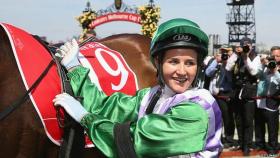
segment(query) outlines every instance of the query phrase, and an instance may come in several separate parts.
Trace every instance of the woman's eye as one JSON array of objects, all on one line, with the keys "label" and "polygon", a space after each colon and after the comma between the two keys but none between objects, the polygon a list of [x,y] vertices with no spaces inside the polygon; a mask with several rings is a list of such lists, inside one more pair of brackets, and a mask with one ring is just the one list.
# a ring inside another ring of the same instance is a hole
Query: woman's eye
[{"label": "woman's eye", "polygon": [[170,60],[169,63],[174,65],[180,63],[176,60]]},{"label": "woman's eye", "polygon": [[[182,62],[185,64],[183,65],[190,66],[196,65],[196,62],[192,60],[188,60],[186,61],[183,62],[182,60]],[[169,60],[168,63],[172,65],[175,65],[180,64],[181,60],[180,62],[180,60]]]},{"label": "woman's eye", "polygon": [[192,66],[196,64],[194,61],[187,61],[186,60],[185,65],[190,66]]}]

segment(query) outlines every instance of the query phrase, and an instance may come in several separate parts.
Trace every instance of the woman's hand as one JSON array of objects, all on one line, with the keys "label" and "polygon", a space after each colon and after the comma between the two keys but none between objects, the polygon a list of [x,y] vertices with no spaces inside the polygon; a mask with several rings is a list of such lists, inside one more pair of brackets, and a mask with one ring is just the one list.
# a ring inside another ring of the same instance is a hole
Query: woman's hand
[{"label": "woman's hand", "polygon": [[68,94],[67,93],[57,94],[53,101],[55,106],[62,106],[69,115],[78,122],[81,122],[82,118],[88,113],[81,104],[80,102]]},{"label": "woman's hand", "polygon": [[61,63],[68,71],[73,68],[77,66],[81,65],[78,59],[79,49],[79,47],[77,41],[74,39],[73,38],[71,42],[67,42],[57,50],[59,56],[62,57]]}]

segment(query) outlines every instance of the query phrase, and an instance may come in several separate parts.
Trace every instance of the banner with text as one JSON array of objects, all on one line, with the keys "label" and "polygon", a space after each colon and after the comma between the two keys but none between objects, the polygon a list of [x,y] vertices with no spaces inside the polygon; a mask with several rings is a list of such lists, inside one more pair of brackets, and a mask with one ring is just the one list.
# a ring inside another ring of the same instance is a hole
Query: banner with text
[{"label": "banner with text", "polygon": [[115,13],[111,13],[100,16],[95,19],[90,25],[90,26],[92,29],[99,25],[110,22],[115,21],[126,21],[135,23],[140,24],[141,22],[140,23],[141,19],[141,16],[139,14],[123,12],[117,12]]}]

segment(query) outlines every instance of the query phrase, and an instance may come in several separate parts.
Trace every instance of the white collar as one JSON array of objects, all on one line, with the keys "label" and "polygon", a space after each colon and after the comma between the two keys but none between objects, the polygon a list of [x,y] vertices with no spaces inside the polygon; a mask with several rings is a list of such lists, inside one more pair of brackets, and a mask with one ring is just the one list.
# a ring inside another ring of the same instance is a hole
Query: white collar
[{"label": "white collar", "polygon": [[176,94],[173,90],[168,87],[170,86],[165,85],[163,90],[161,98],[162,96],[165,100],[166,99],[175,95]]}]

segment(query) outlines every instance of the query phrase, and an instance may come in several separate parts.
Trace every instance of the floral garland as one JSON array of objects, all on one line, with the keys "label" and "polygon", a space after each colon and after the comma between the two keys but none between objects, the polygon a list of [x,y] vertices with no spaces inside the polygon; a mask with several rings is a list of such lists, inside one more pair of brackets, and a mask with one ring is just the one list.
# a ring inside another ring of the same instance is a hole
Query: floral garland
[{"label": "floral garland", "polygon": [[81,26],[83,30],[80,36],[79,40],[80,42],[86,39],[87,38],[87,34],[91,34],[93,33],[94,35],[95,31],[94,30],[90,28],[90,26],[91,22],[95,20],[97,16],[96,12],[94,11],[87,11],[83,12],[81,16],[76,17],[76,20],[80,23],[80,27]]},{"label": "floral garland", "polygon": [[147,37],[152,37],[154,32],[156,31],[158,22],[160,17],[160,7],[155,7],[150,5],[146,5],[138,8],[141,16],[141,22],[142,26],[141,31],[143,34],[144,35],[149,36]]},{"label": "floral garland", "polygon": [[[149,5],[145,5],[138,8],[141,18],[141,22],[142,26],[141,31],[143,35],[150,37],[152,37],[154,32],[156,31],[158,22],[160,17],[160,7],[155,7],[154,5],[148,4]],[[80,36],[79,41],[84,41],[82,40],[86,39],[88,34],[95,34],[95,31],[91,28],[90,27],[91,22],[95,20],[97,17],[97,15],[95,11],[89,10],[88,11],[84,11],[80,16],[76,17],[76,19],[80,24],[83,30]]]}]

